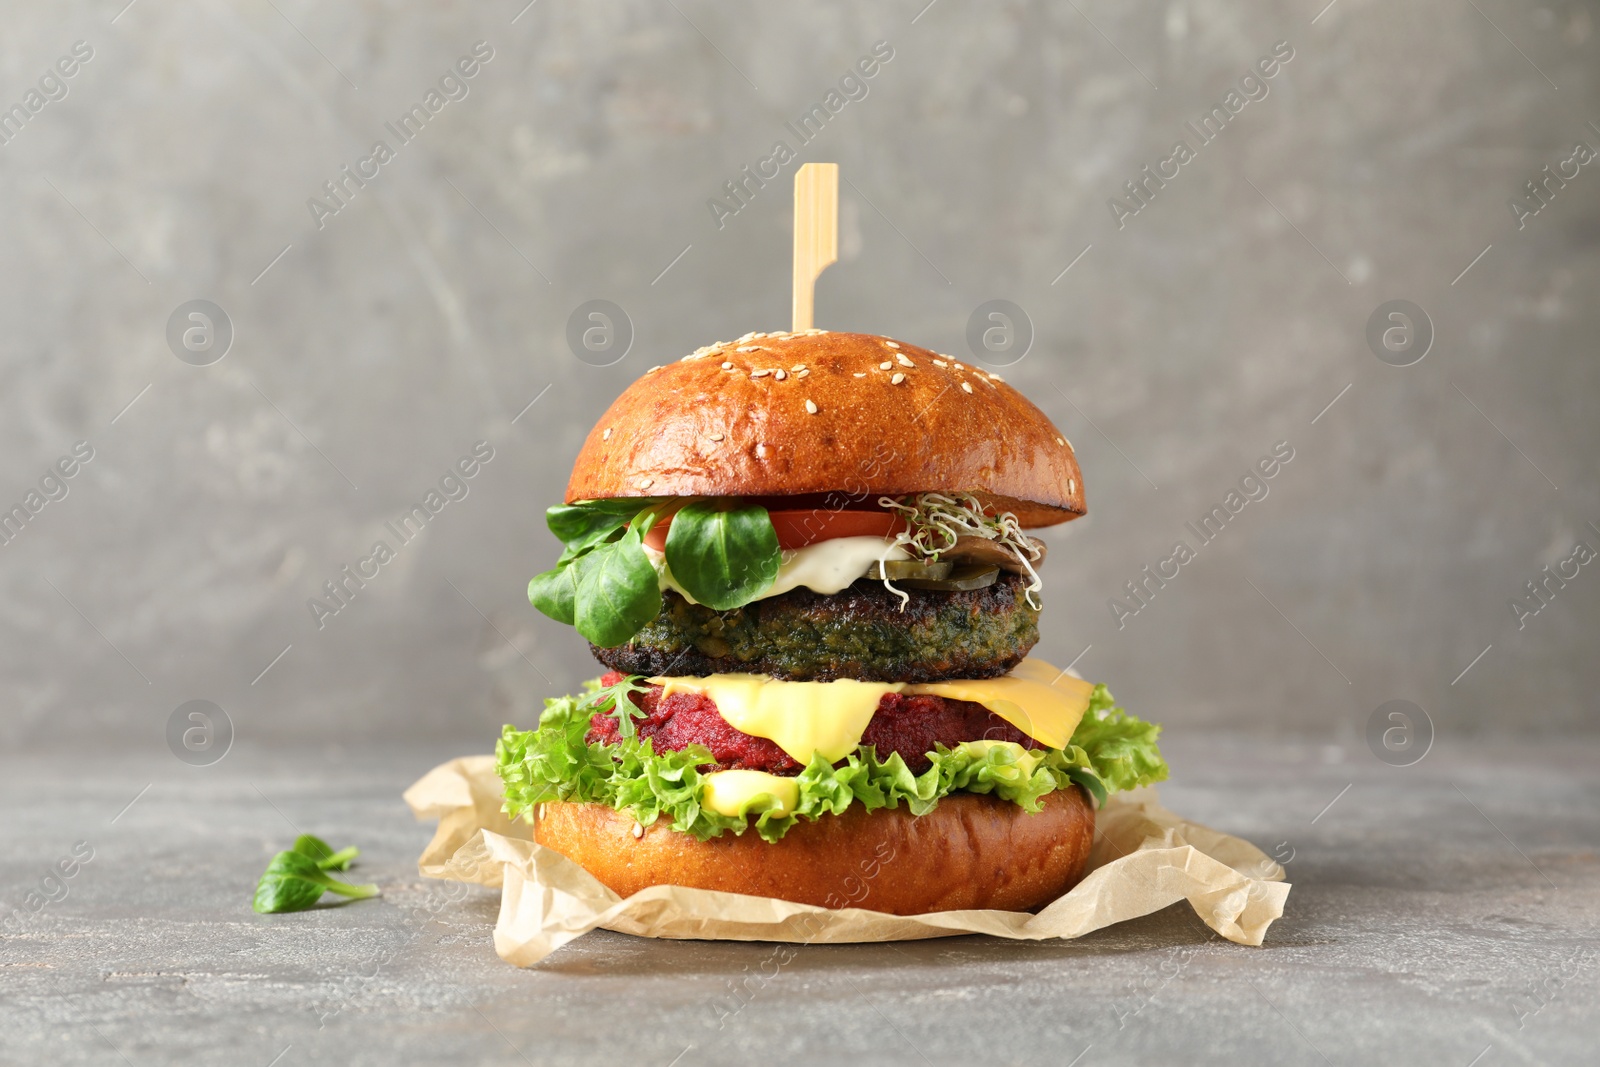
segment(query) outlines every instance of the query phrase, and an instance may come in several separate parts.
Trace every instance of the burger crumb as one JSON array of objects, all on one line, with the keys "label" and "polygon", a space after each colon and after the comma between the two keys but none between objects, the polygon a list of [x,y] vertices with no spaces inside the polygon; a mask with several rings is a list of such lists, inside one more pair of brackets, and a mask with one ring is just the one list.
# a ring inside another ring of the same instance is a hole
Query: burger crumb
[{"label": "burger crumb", "polygon": [[806,411],[810,414],[817,414],[819,409],[815,403],[812,400],[808,399],[804,402]]},{"label": "burger crumb", "polygon": [[891,384],[896,385],[900,384],[905,380],[906,376],[903,372],[896,372],[891,378]]},{"label": "burger crumb", "polygon": [[968,382],[964,381],[960,383],[962,389],[969,394],[973,392],[972,385]]}]

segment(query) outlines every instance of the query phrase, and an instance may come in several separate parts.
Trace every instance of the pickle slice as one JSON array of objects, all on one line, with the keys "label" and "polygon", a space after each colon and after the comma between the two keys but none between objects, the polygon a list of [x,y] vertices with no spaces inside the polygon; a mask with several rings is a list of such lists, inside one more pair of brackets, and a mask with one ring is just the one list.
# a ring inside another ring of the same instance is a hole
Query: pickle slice
[{"label": "pickle slice", "polygon": [[955,568],[953,563],[915,560],[895,560],[872,564],[865,577],[881,580],[886,576],[891,582],[910,579],[923,580],[938,580],[947,578]]},{"label": "pickle slice", "polygon": [[994,584],[998,579],[1001,570],[998,566],[983,564],[962,564],[953,568],[947,577],[940,579],[927,579],[911,578],[902,580],[899,584],[911,589],[943,591],[960,591],[980,589]]}]

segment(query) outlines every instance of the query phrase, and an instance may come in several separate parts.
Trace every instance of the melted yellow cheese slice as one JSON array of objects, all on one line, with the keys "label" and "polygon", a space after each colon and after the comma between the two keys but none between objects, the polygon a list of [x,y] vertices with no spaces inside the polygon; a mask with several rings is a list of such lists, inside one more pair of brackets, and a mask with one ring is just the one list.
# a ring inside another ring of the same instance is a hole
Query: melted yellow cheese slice
[{"label": "melted yellow cheese slice", "polygon": [[726,816],[738,816],[746,813],[748,805],[764,794],[776,802],[766,807],[781,814],[789,814],[797,806],[799,797],[798,780],[793,777],[785,777],[755,770],[728,770],[709,774],[703,778],[700,802],[703,807]]},{"label": "melted yellow cheese slice", "polygon": [[652,678],[664,687],[663,698],[675,692],[695,692],[711,699],[726,722],[746,734],[771,740],[799,762],[808,763],[814,753],[821,753],[831,764],[855,750],[882,696],[902,687],[888,684],[845,680],[829,682],[787,682],[756,674],[731,673],[699,678]]},{"label": "melted yellow cheese slice", "polygon": [[912,684],[842,680],[830,682],[789,682],[753,674],[722,674],[705,677],[658,677],[650,680],[663,686],[663,697],[676,692],[700,693],[713,701],[726,722],[746,734],[769,739],[800,763],[808,763],[815,753],[834,763],[855,750],[882,696],[892,692],[929,695],[979,703],[1040,744],[1052,748],[1065,748],[1088,705],[1093,686],[1042,661],[1027,659],[1009,675],[994,679]]}]

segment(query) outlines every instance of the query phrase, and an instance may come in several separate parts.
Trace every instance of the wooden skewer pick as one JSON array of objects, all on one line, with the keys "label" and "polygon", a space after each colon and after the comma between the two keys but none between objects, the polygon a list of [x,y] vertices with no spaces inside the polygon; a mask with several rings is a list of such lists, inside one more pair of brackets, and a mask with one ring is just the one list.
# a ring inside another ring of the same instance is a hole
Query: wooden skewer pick
[{"label": "wooden skewer pick", "polygon": [[837,260],[838,165],[834,163],[806,163],[795,173],[792,330],[796,333],[813,327],[814,283],[822,271]]}]

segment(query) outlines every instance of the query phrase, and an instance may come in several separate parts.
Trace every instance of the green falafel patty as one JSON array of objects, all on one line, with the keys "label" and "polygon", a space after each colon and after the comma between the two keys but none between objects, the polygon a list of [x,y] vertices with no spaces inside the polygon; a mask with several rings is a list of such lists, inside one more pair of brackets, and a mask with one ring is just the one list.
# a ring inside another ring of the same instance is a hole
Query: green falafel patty
[{"label": "green falafel patty", "polygon": [[1038,609],[1027,603],[1027,577],[1006,573],[990,586],[966,591],[903,590],[908,602],[876,580],[862,579],[837,594],[825,595],[802,588],[722,612],[692,603],[673,591],[664,592],[662,611],[625,644],[609,648],[590,646],[598,661],[615,670],[648,677],[668,675],[701,677],[722,673],[757,673],[791,681],[829,681],[844,678],[868,681],[917,682],[998,677],[1014,668],[1038,641]]}]

